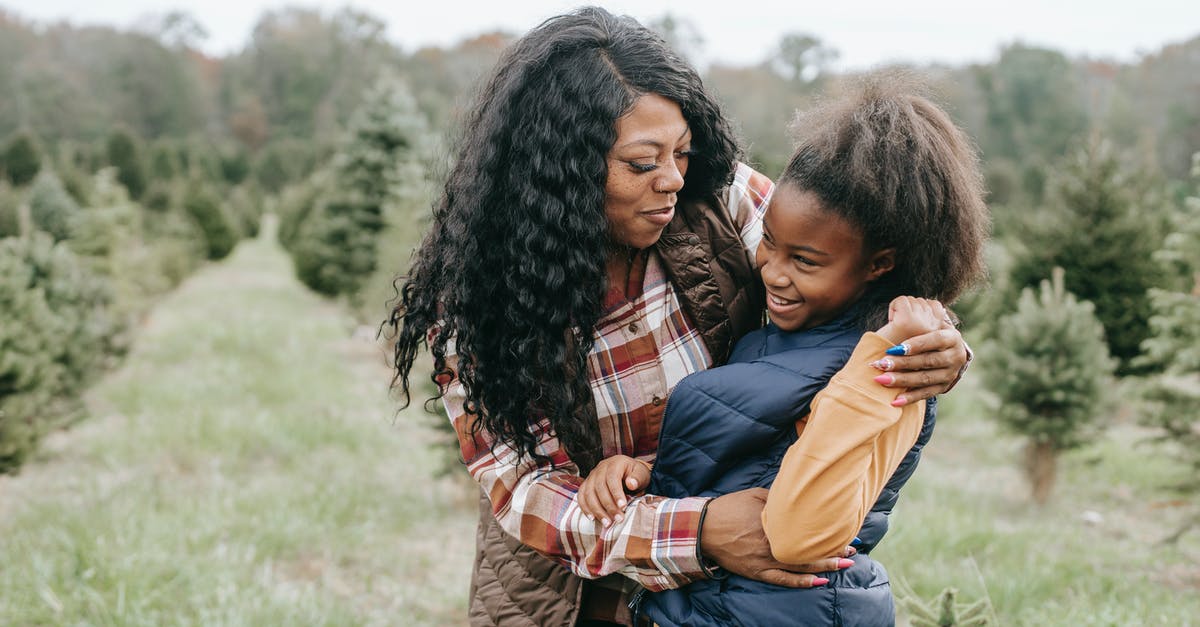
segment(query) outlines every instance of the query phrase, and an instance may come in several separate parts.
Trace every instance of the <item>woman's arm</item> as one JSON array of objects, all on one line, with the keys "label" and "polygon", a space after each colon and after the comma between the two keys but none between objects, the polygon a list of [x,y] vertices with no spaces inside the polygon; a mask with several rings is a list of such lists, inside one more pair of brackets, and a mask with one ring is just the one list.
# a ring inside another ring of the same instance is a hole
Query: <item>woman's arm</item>
[{"label": "woman's arm", "polygon": [[[561,563],[580,576],[593,579],[617,572],[654,591],[675,588],[705,577],[698,551],[698,530],[707,498],[668,499],[654,496],[631,497],[621,520],[606,527],[582,514],[576,495],[582,479],[552,433],[547,419],[530,426],[539,439],[538,451],[553,461],[555,469],[548,463],[539,464],[528,457],[519,459],[516,450],[495,441],[485,433],[470,435],[468,415],[462,410],[466,391],[456,377],[442,385],[444,405],[458,435],[461,451],[469,472],[490,498],[493,513],[503,530],[540,553]],[[457,365],[456,355],[447,355],[447,364],[453,371]]]}]

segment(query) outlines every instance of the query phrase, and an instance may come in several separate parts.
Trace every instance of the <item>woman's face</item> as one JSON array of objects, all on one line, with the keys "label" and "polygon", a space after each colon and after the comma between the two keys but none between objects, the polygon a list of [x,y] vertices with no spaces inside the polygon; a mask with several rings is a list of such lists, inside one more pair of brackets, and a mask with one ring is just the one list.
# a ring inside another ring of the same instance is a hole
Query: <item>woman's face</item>
[{"label": "woman's face", "polygon": [[673,217],[677,194],[683,185],[691,148],[691,132],[679,106],[674,102],[656,94],[645,94],[635,101],[630,111],[616,122],[617,138],[608,155],[608,172],[605,189],[605,212],[608,220],[611,243],[641,250],[654,244]]}]

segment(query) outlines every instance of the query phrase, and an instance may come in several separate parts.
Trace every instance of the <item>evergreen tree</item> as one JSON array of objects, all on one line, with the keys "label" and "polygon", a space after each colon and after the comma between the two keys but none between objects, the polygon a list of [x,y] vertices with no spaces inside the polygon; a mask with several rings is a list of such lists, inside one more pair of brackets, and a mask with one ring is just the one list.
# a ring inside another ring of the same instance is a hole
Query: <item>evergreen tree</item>
[{"label": "evergreen tree", "polygon": [[283,189],[277,206],[280,218],[277,233],[277,237],[281,245],[295,257],[296,248],[300,241],[302,227],[319,214],[318,207],[324,200],[332,186],[332,175],[326,168],[316,172],[306,180]]},{"label": "evergreen tree", "polygon": [[109,135],[106,146],[108,163],[117,169],[117,179],[126,189],[134,200],[140,199],[146,188],[146,177],[138,143],[134,136],[126,129],[117,129]]},{"label": "evergreen tree", "polygon": [[[1162,372],[1146,380],[1143,392],[1143,418],[1147,424],[1160,430],[1162,439],[1174,444],[1171,448],[1190,469],[1186,481],[1179,488],[1191,495],[1200,494],[1200,197],[1189,197],[1181,212],[1175,216],[1175,228],[1157,257],[1179,280],[1172,289],[1151,290],[1153,315],[1150,319],[1151,335],[1143,344],[1144,354],[1141,359]],[[1200,182],[1200,152],[1194,158],[1194,177]],[[1192,524],[1200,524],[1199,516]],[[1187,530],[1185,526],[1175,537]]]},{"label": "evergreen tree", "polygon": [[1062,268],[1055,268],[1051,281],[1043,281],[1037,292],[1030,288],[1023,290],[1016,312],[999,320],[995,339],[986,350],[988,357],[984,364],[989,386],[998,398],[997,416],[1005,426],[1028,439],[1024,469],[1031,484],[1033,497],[1039,503],[1045,503],[1053,486],[1059,453],[1091,441],[1100,431],[1102,414],[1113,368],[1104,340],[1104,329],[1094,315],[1092,303],[1078,300],[1066,290]]},{"label": "evergreen tree", "polygon": [[428,132],[427,123],[406,86],[394,77],[383,77],[364,95],[364,102],[350,121],[349,136],[334,159],[338,190],[347,200],[343,207],[346,216],[359,228],[373,234],[382,229],[385,205],[393,199],[400,174],[400,166],[418,158],[420,146]]},{"label": "evergreen tree", "polygon": [[279,193],[287,183],[291,181],[294,175],[284,154],[282,149],[273,144],[264,149],[254,168],[255,178],[264,189],[271,193]]},{"label": "evergreen tree", "polygon": [[293,251],[293,256],[298,278],[312,290],[327,296],[334,296],[348,293],[350,286],[356,286],[373,271],[375,242],[371,234],[352,221],[346,208],[336,206],[336,200],[317,208],[325,214],[322,218],[308,221],[301,225],[298,240]]},{"label": "evergreen tree", "polygon": [[20,194],[10,186],[7,181],[0,180],[0,239],[21,235],[20,202]]},{"label": "evergreen tree", "polygon": [[222,178],[228,185],[237,185],[243,182],[249,175],[251,171],[251,163],[249,157],[245,151],[238,147],[232,147],[221,151],[218,157]]},{"label": "evergreen tree", "polygon": [[81,209],[52,170],[45,169],[39,174],[32,187],[29,197],[30,217],[35,227],[51,235],[56,242],[69,238],[71,231],[71,222]]},{"label": "evergreen tree", "polygon": [[1027,252],[1012,265],[1012,285],[1017,289],[1034,286],[1047,277],[1050,268],[1061,267],[1066,271],[1066,289],[1081,299],[1094,303],[1096,315],[1104,326],[1110,353],[1121,360],[1121,372],[1128,372],[1131,359],[1138,355],[1140,343],[1149,336],[1150,305],[1146,290],[1162,283],[1165,274],[1151,256],[1160,246],[1161,219],[1158,210],[1130,193],[1140,187],[1123,169],[1107,143],[1095,143],[1079,154],[1067,170],[1058,190],[1057,202],[1049,211],[1034,215],[1022,240]]},{"label": "evergreen tree", "polygon": [[156,179],[149,186],[140,203],[151,212],[160,214],[168,211],[177,205],[177,199],[180,186],[177,181]]},{"label": "evergreen tree", "polygon": [[301,243],[294,250],[298,275],[311,288],[322,293],[355,295],[377,267],[378,234],[384,228],[386,208],[396,201],[406,173],[417,158],[427,130],[426,122],[405,86],[393,78],[385,77],[369,90],[362,106],[352,118],[347,139],[333,161],[334,185],[329,198],[309,220],[319,222],[304,225],[300,230]]},{"label": "evergreen tree", "polygon": [[176,286],[203,264],[207,257],[207,242],[198,224],[180,208],[174,207],[164,213],[147,216],[146,229],[149,245],[152,247],[167,288]]},{"label": "evergreen tree", "polygon": [[31,134],[27,131],[17,131],[9,140],[0,156],[0,171],[3,171],[8,181],[18,188],[30,182],[35,178],[41,167],[41,153]]},{"label": "evergreen tree", "polygon": [[179,154],[180,160],[183,165],[182,173],[191,178],[196,178],[214,182],[223,180],[220,158],[216,147],[210,142],[196,139],[188,142],[180,147]]},{"label": "evergreen tree", "polygon": [[167,181],[173,179],[180,173],[181,167],[178,161],[177,151],[171,146],[160,141],[152,148],[149,171],[152,182]]},{"label": "evergreen tree", "polygon": [[42,429],[37,420],[40,410],[50,404],[61,373],[62,364],[57,364],[53,357],[56,352],[55,336],[61,337],[66,330],[62,320],[51,311],[41,291],[30,289],[32,270],[14,248],[17,238],[0,240],[0,307],[5,313],[0,319],[0,474],[15,471],[34,448]]},{"label": "evergreen tree", "polygon": [[254,184],[250,182],[236,186],[228,194],[228,206],[230,218],[236,223],[237,229],[244,237],[251,238],[257,237],[261,222],[262,207],[264,200],[261,193]]},{"label": "evergreen tree", "polygon": [[10,238],[0,241],[0,307],[6,314],[0,317],[0,473],[14,471],[33,448],[41,434],[61,424],[79,411],[82,392],[124,348],[124,325],[112,315],[108,281],[88,271],[84,264],[62,244],[55,245],[47,235],[36,233],[26,238]]},{"label": "evergreen tree", "polygon": [[185,210],[195,221],[203,233],[208,259],[215,260],[224,258],[231,252],[237,241],[237,234],[230,220],[223,210],[220,199],[205,181],[194,179],[189,184],[183,201]]},{"label": "evergreen tree", "polygon": [[169,290],[170,284],[161,268],[163,262],[154,253],[145,236],[143,210],[130,200],[125,190],[115,179],[115,170],[107,167],[96,174],[94,186],[94,204],[77,214],[72,222],[71,237],[68,241],[71,250],[81,257],[91,270],[108,278],[113,290],[113,309],[116,315],[133,320],[147,309],[155,296]]},{"label": "evergreen tree", "polygon": [[991,600],[987,597],[967,603],[959,601],[960,593],[956,588],[946,588],[933,600],[927,601],[916,594],[907,583],[899,579],[893,579],[897,604],[905,610],[912,627],[990,627],[999,624]]},{"label": "evergreen tree", "polygon": [[64,187],[77,204],[84,205],[88,203],[90,195],[90,180],[91,174],[86,170],[88,157],[83,147],[73,142],[62,142],[58,147],[58,157],[54,168]]}]

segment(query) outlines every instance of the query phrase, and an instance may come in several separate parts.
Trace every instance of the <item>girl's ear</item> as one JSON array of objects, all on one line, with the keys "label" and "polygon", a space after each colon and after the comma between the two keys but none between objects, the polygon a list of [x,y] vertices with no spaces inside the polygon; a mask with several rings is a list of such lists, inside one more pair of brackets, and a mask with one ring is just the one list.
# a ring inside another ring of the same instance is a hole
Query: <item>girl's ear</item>
[{"label": "girl's ear", "polygon": [[868,271],[866,281],[873,281],[894,269],[896,248],[886,248],[874,253],[869,260],[867,267]]}]

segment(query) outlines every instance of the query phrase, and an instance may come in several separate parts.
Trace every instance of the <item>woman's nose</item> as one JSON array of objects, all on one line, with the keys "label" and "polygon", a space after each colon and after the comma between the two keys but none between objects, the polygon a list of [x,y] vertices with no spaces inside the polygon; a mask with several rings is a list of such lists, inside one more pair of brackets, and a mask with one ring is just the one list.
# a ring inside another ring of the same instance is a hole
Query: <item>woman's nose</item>
[{"label": "woman's nose", "polygon": [[683,174],[674,160],[670,160],[666,165],[659,170],[662,174],[656,182],[655,191],[666,193],[676,193],[680,191],[684,184],[684,178]]}]

